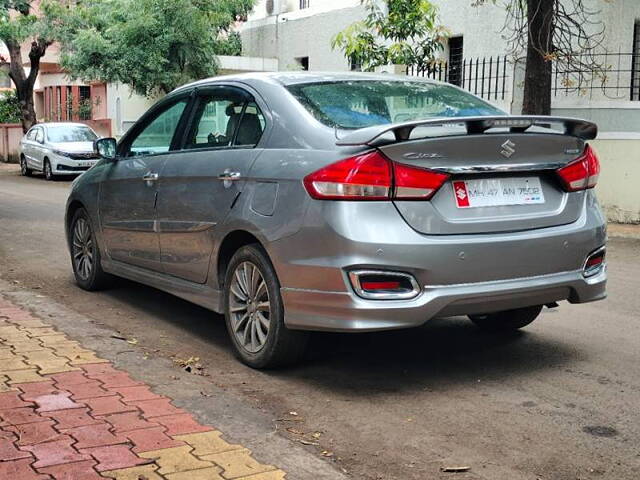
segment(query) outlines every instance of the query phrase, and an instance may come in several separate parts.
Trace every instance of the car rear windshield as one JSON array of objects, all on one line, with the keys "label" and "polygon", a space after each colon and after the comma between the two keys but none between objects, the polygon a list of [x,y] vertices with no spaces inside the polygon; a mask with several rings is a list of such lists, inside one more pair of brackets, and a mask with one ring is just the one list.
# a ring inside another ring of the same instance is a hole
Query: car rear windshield
[{"label": "car rear windshield", "polygon": [[358,80],[356,81],[338,81],[291,85],[287,87],[297,100],[316,118],[326,125],[346,129],[355,129],[378,125],[442,117],[452,117],[494,115],[505,115],[503,111],[476,97],[452,86],[414,81],[376,81]]},{"label": "car rear windshield", "polygon": [[48,141],[54,143],[77,142],[92,142],[97,139],[96,134],[90,129],[86,127],[61,127],[49,127],[47,130]]}]

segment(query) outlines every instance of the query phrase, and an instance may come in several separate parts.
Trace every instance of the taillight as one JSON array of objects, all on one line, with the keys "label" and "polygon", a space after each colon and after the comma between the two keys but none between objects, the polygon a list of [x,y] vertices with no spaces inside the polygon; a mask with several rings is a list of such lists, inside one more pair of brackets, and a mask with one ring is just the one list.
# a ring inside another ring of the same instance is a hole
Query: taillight
[{"label": "taillight", "polygon": [[392,183],[392,173],[389,161],[378,152],[374,151],[362,155],[351,157],[329,165],[311,174],[304,178],[304,184],[309,194],[315,199],[354,200],[388,200]]},{"label": "taillight", "polygon": [[591,147],[587,145],[582,156],[577,159],[568,165],[558,170],[557,172],[564,184],[566,190],[572,192],[592,188],[596,186],[600,171],[600,163],[595,153]]},{"label": "taillight", "polygon": [[401,199],[430,199],[440,187],[445,183],[449,176],[445,174],[440,173],[417,167],[401,164],[394,163],[394,198]]},{"label": "taillight", "polygon": [[373,151],[364,154],[348,158],[329,165],[311,174],[304,178],[304,185],[310,195],[315,199],[330,200],[388,200],[392,199],[415,200],[426,200],[432,197],[448,178],[448,175],[409,165],[394,163],[377,151]]}]

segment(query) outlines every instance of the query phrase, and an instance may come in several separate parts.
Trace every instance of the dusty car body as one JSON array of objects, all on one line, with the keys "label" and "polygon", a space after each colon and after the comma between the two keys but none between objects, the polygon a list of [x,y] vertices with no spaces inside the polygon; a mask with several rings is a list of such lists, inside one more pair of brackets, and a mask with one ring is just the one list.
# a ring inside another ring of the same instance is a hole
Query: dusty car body
[{"label": "dusty car body", "polygon": [[596,136],[596,125],[577,119],[509,116],[458,88],[425,80],[367,74],[275,73],[220,77],[181,87],[158,103],[118,143],[116,152],[114,143],[99,141],[97,147],[106,157],[74,183],[68,202],[66,227],[76,279],[84,289],[100,288],[110,274],[145,283],[224,314],[238,357],[253,367],[267,367],[295,360],[303,350],[307,331],[369,331],[416,327],[437,316],[469,315],[478,325],[496,330],[522,327],[534,320],[542,307],[564,300],[581,304],[606,297],[605,221],[593,190],[599,170],[598,160],[586,141]]}]

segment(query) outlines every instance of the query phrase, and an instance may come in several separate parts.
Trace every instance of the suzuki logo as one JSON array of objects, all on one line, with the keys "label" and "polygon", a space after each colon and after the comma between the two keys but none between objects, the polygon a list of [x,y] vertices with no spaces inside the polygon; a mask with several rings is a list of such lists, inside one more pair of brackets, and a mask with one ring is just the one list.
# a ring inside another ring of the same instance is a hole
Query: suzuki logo
[{"label": "suzuki logo", "polygon": [[467,197],[466,193],[463,188],[458,188],[456,192],[457,197],[462,200],[463,200]]},{"label": "suzuki logo", "polygon": [[515,143],[510,140],[508,140],[501,145],[502,149],[500,152],[504,157],[509,158],[516,152],[515,147]]}]

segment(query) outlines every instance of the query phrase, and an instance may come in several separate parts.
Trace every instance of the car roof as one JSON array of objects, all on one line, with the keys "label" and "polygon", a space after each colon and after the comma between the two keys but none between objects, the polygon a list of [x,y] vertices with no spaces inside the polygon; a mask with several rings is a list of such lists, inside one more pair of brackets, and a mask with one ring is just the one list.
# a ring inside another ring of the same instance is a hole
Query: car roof
[{"label": "car roof", "polygon": [[42,123],[35,125],[37,126],[46,127],[44,128],[55,127],[82,127],[91,128],[87,125],[82,123],[66,122],[45,122],[47,123]]},{"label": "car roof", "polygon": [[360,80],[379,81],[411,81],[435,84],[443,83],[431,79],[381,73],[357,72],[326,72],[291,71],[287,72],[258,72],[217,76],[197,81],[177,88],[173,93],[200,86],[214,85],[217,83],[223,83],[231,81],[236,81],[249,84],[266,81],[272,83],[278,83],[284,86],[288,86],[297,84],[342,81],[356,81]]}]

